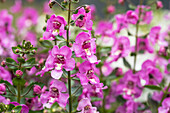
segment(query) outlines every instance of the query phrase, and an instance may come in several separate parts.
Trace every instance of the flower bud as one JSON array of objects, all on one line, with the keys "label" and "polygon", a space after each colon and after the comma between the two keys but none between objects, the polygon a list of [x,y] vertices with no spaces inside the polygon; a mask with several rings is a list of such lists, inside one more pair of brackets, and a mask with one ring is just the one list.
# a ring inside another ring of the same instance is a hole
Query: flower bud
[{"label": "flower bud", "polygon": [[34,93],[37,94],[41,94],[41,87],[39,85],[35,85],[33,89]]},{"label": "flower bud", "polygon": [[107,8],[107,12],[110,14],[114,13],[115,11],[115,7],[113,5],[109,5]]},{"label": "flower bud", "polygon": [[19,49],[16,49],[15,52],[18,53],[19,53]]},{"label": "flower bud", "polygon": [[2,3],[6,2],[6,0],[0,0]]},{"label": "flower bud", "polygon": [[39,61],[39,64],[43,64],[44,63],[44,59],[42,57]]},{"label": "flower bud", "polygon": [[157,1],[156,4],[157,9],[159,9],[163,7],[162,1]]},{"label": "flower bud", "polygon": [[15,110],[12,110],[11,113],[15,113]]},{"label": "flower bud", "polygon": [[122,5],[124,5],[125,0],[118,0],[118,3]]},{"label": "flower bud", "polygon": [[50,0],[48,4],[51,9],[55,3],[55,1],[51,0]]},{"label": "flower bud", "polygon": [[35,54],[36,52],[36,50],[33,50],[32,53]]},{"label": "flower bud", "polygon": [[5,67],[6,65],[5,61],[2,61],[1,64],[1,66]]},{"label": "flower bud", "polygon": [[24,73],[20,70],[17,70],[16,72],[16,76],[21,77],[23,74]]},{"label": "flower bud", "polygon": [[39,41],[42,42],[45,40],[42,38],[40,38]]},{"label": "flower bud", "polygon": [[76,69],[78,69],[80,65],[80,62],[77,62],[76,65]]},{"label": "flower bud", "polygon": [[86,11],[87,14],[90,10],[91,11],[90,5],[86,5],[85,9]]},{"label": "flower bud", "polygon": [[4,94],[6,90],[6,88],[4,84],[0,84],[0,94]]}]

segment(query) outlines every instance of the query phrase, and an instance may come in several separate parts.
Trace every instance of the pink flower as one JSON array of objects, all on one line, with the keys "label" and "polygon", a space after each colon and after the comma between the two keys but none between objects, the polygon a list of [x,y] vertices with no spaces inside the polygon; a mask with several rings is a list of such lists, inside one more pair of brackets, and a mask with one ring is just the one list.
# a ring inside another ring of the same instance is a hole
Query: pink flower
[{"label": "pink flower", "polygon": [[150,32],[148,36],[149,41],[154,45],[157,43],[160,45],[164,46],[168,46],[168,43],[163,39],[165,38],[162,34],[161,36],[160,30],[161,32],[161,27],[159,26],[155,26],[153,27],[152,27]]},{"label": "pink flower", "polygon": [[130,52],[130,48],[131,50],[130,46],[130,42],[128,38],[129,37],[122,36],[121,37],[117,39],[115,44],[113,46],[111,51],[111,55],[110,56],[112,57],[112,61],[117,61],[119,58],[127,56]]},{"label": "pink flower", "polygon": [[35,85],[33,89],[34,93],[37,94],[41,94],[41,87],[39,85]]},{"label": "pink flower", "polygon": [[[153,17],[153,14],[151,10],[148,9],[151,9],[149,8],[151,7],[147,6],[141,5],[143,6],[138,6],[136,10],[135,11],[137,15],[139,15],[140,7],[141,9],[141,13],[140,20],[141,18],[140,24],[150,24],[151,21]],[[150,10],[148,11],[146,10]]]},{"label": "pink flower", "polygon": [[130,11],[127,11],[126,15],[125,19],[126,17],[126,22],[132,24],[136,24],[138,20],[138,16],[135,11],[134,11],[128,10]]},{"label": "pink flower", "polygon": [[[81,8],[79,9],[77,14],[73,14],[72,16],[72,20],[76,20],[76,23],[75,21],[76,26],[77,26],[85,30],[92,30],[92,27],[93,23],[91,19],[91,12],[90,10],[87,14],[86,11],[84,8]],[[77,18],[81,15],[83,15],[83,17],[80,17],[78,20]]]},{"label": "pink flower", "polygon": [[163,6],[162,1],[157,1],[156,4],[157,9],[164,7]]},{"label": "pink flower", "polygon": [[38,21],[38,13],[36,9],[29,7],[27,8],[25,8],[22,16],[18,19],[17,23],[17,27],[21,30],[22,29],[27,28],[33,25],[36,25]]},{"label": "pink flower", "polygon": [[116,30],[118,33],[123,29],[128,27],[128,25],[126,21],[125,15],[121,14],[119,14],[115,15],[115,17],[117,26]]},{"label": "pink flower", "polygon": [[110,63],[105,62],[103,66],[102,65],[101,70],[104,76],[107,76],[111,74],[113,70],[113,69],[110,65]]},{"label": "pink flower", "polygon": [[62,72],[63,67],[66,71],[70,71],[74,69],[75,65],[75,61],[72,57],[71,59],[72,53],[72,52],[70,48],[66,46],[62,46],[61,48],[58,48],[58,46],[54,46],[47,59],[45,64],[45,68],[42,70],[43,71],[37,74],[43,74],[48,71],[51,70],[52,70],[51,73],[52,78],[57,79],[58,79],[62,76],[63,70]]},{"label": "pink flower", "polygon": [[64,18],[60,16],[52,15],[48,21],[47,22],[47,26],[46,30],[43,35],[43,39],[46,40],[54,40],[55,38],[55,36],[60,35],[60,36],[64,35],[65,36],[66,35],[66,31],[64,27],[65,27],[67,23]]},{"label": "pink flower", "polygon": [[162,106],[158,108],[158,113],[169,113],[170,111],[169,107],[170,109],[170,98],[165,98],[162,103]]},{"label": "pink flower", "polygon": [[97,112],[97,108],[96,107],[92,107],[92,105],[89,99],[88,98],[85,98],[81,99],[78,105],[77,110],[82,112],[79,113],[98,113],[100,112]]},{"label": "pink flower", "polygon": [[52,11],[49,6],[47,0],[45,3],[44,1],[43,12],[46,14],[51,14],[52,12]]},{"label": "pink flower", "polygon": [[43,107],[51,108],[49,107],[51,107],[53,103],[57,102],[60,106],[64,108],[66,106],[68,98],[69,98],[69,95],[66,93],[64,93],[68,90],[67,89],[64,83],[65,82],[58,81],[60,80],[55,80],[50,86],[49,92],[46,92],[42,94],[40,98],[43,105]]},{"label": "pink flower", "polygon": [[118,0],[118,3],[122,5],[124,5],[125,0]]},{"label": "pink flower", "polygon": [[94,74],[94,71],[95,65],[90,63],[89,61],[84,61],[79,67],[79,72],[81,72],[76,75],[80,78],[80,80],[82,85],[87,85],[89,81],[91,84],[95,84],[100,82],[99,78]]},{"label": "pink flower", "polygon": [[28,106],[27,106],[24,104],[20,104],[16,102],[11,102],[9,103],[15,105],[13,106],[17,106],[21,105],[22,107],[21,112],[19,113],[29,113],[29,109]]},{"label": "pink flower", "polygon": [[15,0],[15,4],[10,8],[10,11],[13,13],[17,13],[21,11],[22,9],[22,0]]},{"label": "pink flower", "polygon": [[94,20],[95,20],[95,17],[96,9],[95,5],[91,4],[93,5],[90,5],[91,13],[91,19]]},{"label": "pink flower", "polygon": [[132,71],[130,70],[126,72],[124,77],[122,78],[120,82],[117,86],[117,93],[121,94],[122,93],[124,98],[127,99],[131,99],[136,98],[140,96],[142,92],[142,90],[139,85],[139,80],[138,76],[134,75]]},{"label": "pink flower", "polygon": [[0,77],[2,80],[5,80],[9,82],[12,83],[12,78],[11,80],[12,76],[10,72],[9,74],[9,71],[5,70],[5,68],[0,66],[0,74],[1,72]]},{"label": "pink flower", "polygon": [[75,40],[75,43],[73,45],[73,50],[74,50],[77,57],[81,57],[81,58],[85,59],[87,58],[90,62],[91,63],[97,63],[100,61],[97,61],[97,57],[94,55],[96,52],[96,48],[95,39],[93,38],[91,38],[90,34],[89,34],[85,32],[82,32],[78,34]]},{"label": "pink flower", "polygon": [[107,12],[111,14],[115,12],[115,6],[111,5],[110,4],[107,8]]}]

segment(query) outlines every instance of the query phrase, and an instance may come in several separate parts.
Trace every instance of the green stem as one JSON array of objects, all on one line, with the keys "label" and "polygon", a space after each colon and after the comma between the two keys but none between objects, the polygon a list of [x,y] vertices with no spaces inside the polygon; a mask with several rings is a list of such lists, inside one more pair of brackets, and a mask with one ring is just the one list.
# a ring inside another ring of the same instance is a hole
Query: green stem
[{"label": "green stem", "polygon": [[168,91],[170,87],[170,82],[166,90],[165,91],[164,95],[163,95],[160,103],[159,106],[161,106],[163,101],[166,97],[168,93]]},{"label": "green stem", "polygon": [[[72,113],[72,101],[71,88],[71,78],[70,71],[68,71],[68,83],[69,97],[69,113]],[[69,48],[69,36],[70,22],[71,8],[71,0],[69,0],[69,4],[68,15],[68,22],[67,35],[67,45]]]},{"label": "green stem", "polygon": [[17,97],[17,101],[20,105],[21,95],[21,88],[20,83],[18,83],[17,88],[18,93]]},{"label": "green stem", "polygon": [[141,6],[143,2],[143,0],[140,0],[140,4],[139,13],[138,17],[139,17],[136,25],[136,29],[135,40],[136,38],[135,45],[135,50],[134,63],[133,72],[135,73],[136,72],[136,68],[137,54],[137,48],[138,34],[139,26],[141,14]]}]

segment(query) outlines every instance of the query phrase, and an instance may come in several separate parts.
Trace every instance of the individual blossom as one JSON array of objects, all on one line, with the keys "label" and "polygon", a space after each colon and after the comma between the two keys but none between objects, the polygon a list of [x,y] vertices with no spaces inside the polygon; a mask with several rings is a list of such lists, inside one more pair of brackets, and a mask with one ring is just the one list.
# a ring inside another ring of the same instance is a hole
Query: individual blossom
[{"label": "individual blossom", "polygon": [[[146,74],[144,75],[148,77],[145,78],[149,77],[149,83],[147,84],[152,85],[156,85],[160,83],[161,83],[161,82],[163,78],[163,77],[160,71],[158,71],[160,70],[156,68],[156,64],[152,61],[150,60],[146,60],[142,65],[142,71]],[[145,80],[147,83],[147,79],[142,79]]]},{"label": "individual blossom", "polygon": [[98,61],[96,56],[94,54],[96,53],[96,49],[95,38],[91,38],[91,37],[88,33],[82,32],[78,34],[75,40],[75,43],[73,45],[73,50],[74,50],[77,57],[81,57],[81,58],[85,59],[87,58],[90,62],[91,63],[96,63],[100,62]]},{"label": "individual blossom", "polygon": [[12,83],[12,76],[10,72],[6,70],[5,69],[5,68],[0,66],[0,71],[1,75],[0,73],[0,79],[5,80],[11,83]]},{"label": "individual blossom", "polygon": [[132,24],[136,24],[138,21],[138,16],[135,11],[130,10],[128,11],[127,12],[125,18],[126,18],[126,22]]},{"label": "individual blossom", "polygon": [[153,12],[151,11],[149,6],[140,5],[142,6],[139,5],[135,11],[138,16],[140,12],[141,13],[140,20],[141,18],[140,24],[150,24],[150,23],[152,20],[153,16]]},{"label": "individual blossom", "polygon": [[80,79],[82,85],[87,85],[89,81],[91,84],[99,83],[100,81],[98,77],[94,74],[94,69],[95,71],[94,67],[95,69],[95,65],[90,63],[89,61],[84,61],[81,65],[80,63],[79,70],[80,74],[79,72],[77,75]]},{"label": "individual blossom", "polygon": [[21,112],[19,113],[29,113],[29,109],[28,106],[27,106],[24,104],[20,104],[16,102],[11,102],[9,103],[15,105],[13,106],[17,106],[21,105],[22,107]]},{"label": "individual blossom", "polygon": [[33,89],[34,93],[37,94],[41,94],[42,91],[40,90],[42,90],[40,86],[39,85],[35,85]]},{"label": "individual blossom", "polygon": [[162,106],[158,108],[158,113],[169,113],[170,111],[169,107],[170,109],[170,96],[169,98],[165,98],[162,103]]},{"label": "individual blossom", "polygon": [[42,110],[43,108],[43,106],[39,98],[38,97],[37,95],[36,97],[30,98],[26,98],[26,104],[30,110],[35,111]]},{"label": "individual blossom", "polygon": [[21,11],[22,9],[22,0],[15,0],[15,4],[10,8],[10,11],[13,13],[17,13]]},{"label": "individual blossom", "polygon": [[140,80],[139,80],[138,76],[134,75],[132,71],[130,70],[126,72],[124,77],[120,80],[120,82],[117,86],[117,93],[122,94],[123,94],[123,98],[127,99],[130,100],[128,99],[138,98],[141,94],[142,90],[140,86],[139,85]]},{"label": "individual blossom", "polygon": [[93,5],[90,5],[91,15],[91,19],[94,20],[95,20],[95,17],[96,9],[95,5],[91,4]]},{"label": "individual blossom", "polygon": [[[146,51],[150,53],[153,53],[154,52],[154,48],[149,44],[149,42],[148,38],[142,38],[138,37],[137,42],[137,51],[140,52],[144,53]],[[132,51],[135,51],[135,47],[136,46],[132,47]]]},{"label": "individual blossom", "polygon": [[116,26],[116,32],[120,33],[121,30],[128,27],[128,25],[126,21],[125,15],[123,14],[119,14],[115,15],[115,16],[117,28]]},{"label": "individual blossom", "polygon": [[115,11],[115,6],[111,5],[110,4],[107,8],[107,12],[110,14],[113,14]]},{"label": "individual blossom", "polygon": [[98,112],[97,112],[97,108],[96,107],[92,107],[92,105],[89,99],[88,98],[84,98],[80,100],[78,105],[77,110],[81,112],[77,112],[80,113],[100,113]]},{"label": "individual blossom", "polygon": [[55,36],[59,35],[60,36],[65,36],[66,34],[66,32],[65,27],[67,23],[64,18],[60,16],[56,16],[54,13],[50,18],[49,20],[48,18],[46,30],[43,35],[43,39],[46,40],[55,40]]},{"label": "individual blossom", "polygon": [[158,1],[160,0],[156,1],[156,5],[157,9],[159,9],[163,7],[162,1]]},{"label": "individual blossom", "polygon": [[40,98],[43,105],[43,107],[51,108],[49,107],[51,107],[53,103],[57,102],[60,106],[64,108],[66,106],[68,98],[69,98],[69,95],[66,93],[67,89],[64,83],[65,82],[58,81],[60,80],[54,80],[56,81],[52,81],[54,82],[50,85],[49,92],[46,92],[42,94]]},{"label": "individual blossom", "polygon": [[19,29],[20,30],[31,27],[32,25],[36,25],[38,21],[38,13],[36,9],[29,7],[27,8],[25,8],[23,12],[23,14],[17,21],[17,26]]},{"label": "individual blossom", "polygon": [[168,46],[168,43],[164,40],[164,36],[161,35],[160,30],[161,32],[161,27],[159,26],[155,26],[153,27],[152,27],[148,36],[148,40],[153,44],[151,45],[154,45],[158,43],[158,45],[163,46]]},{"label": "individual blossom", "polygon": [[75,65],[75,61],[72,57],[71,59],[72,53],[72,52],[70,48],[66,46],[62,46],[60,49],[58,46],[54,46],[48,57],[46,62],[45,67],[42,71],[42,75],[43,74],[46,72],[50,70],[52,70],[51,73],[52,78],[57,79],[58,79],[62,76],[63,70],[62,72],[63,67],[66,71],[70,71],[74,69]]},{"label": "individual blossom", "polygon": [[127,56],[130,52],[131,48],[130,47],[130,42],[128,38],[129,37],[122,36],[119,38],[117,38],[115,43],[112,48],[110,57],[112,58],[112,61],[117,61],[119,58]]},{"label": "individual blossom", "polygon": [[92,27],[93,23],[91,19],[91,11],[87,12],[86,11],[83,6],[82,8],[78,9],[78,10],[77,14],[73,14],[72,16],[72,20],[74,20],[77,27],[79,27],[85,30],[92,30]]}]

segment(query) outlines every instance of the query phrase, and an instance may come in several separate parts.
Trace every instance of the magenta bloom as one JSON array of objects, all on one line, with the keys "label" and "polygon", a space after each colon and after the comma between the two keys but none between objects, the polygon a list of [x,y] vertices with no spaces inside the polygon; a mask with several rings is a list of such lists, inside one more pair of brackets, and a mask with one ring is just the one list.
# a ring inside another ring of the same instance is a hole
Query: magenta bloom
[{"label": "magenta bloom", "polygon": [[119,93],[119,94],[123,93],[123,97],[126,99],[130,99],[137,98],[141,95],[142,91],[142,90],[139,85],[140,80],[139,80],[138,76],[134,75],[132,71],[130,70],[126,72],[125,75],[121,80],[119,84],[118,86],[117,84],[117,93]]},{"label": "magenta bloom", "polygon": [[162,1],[157,1],[156,3],[157,9],[164,7],[163,6]]},{"label": "magenta bloom", "polygon": [[28,106],[27,106],[24,104],[20,104],[16,102],[10,102],[10,104],[13,104],[15,106],[20,106],[18,105],[22,106],[21,112],[19,113],[29,113],[29,109]]},{"label": "magenta bloom", "polygon": [[116,30],[118,33],[123,29],[128,27],[128,25],[126,21],[125,15],[123,14],[119,14],[115,15],[115,17],[117,26]]},{"label": "magenta bloom", "polygon": [[21,11],[22,9],[22,0],[15,0],[15,4],[10,8],[10,11],[13,13],[17,13]]},{"label": "magenta bloom", "polygon": [[115,12],[115,6],[111,5],[110,4],[107,8],[107,12],[111,14]]},{"label": "magenta bloom", "polygon": [[98,35],[107,36],[112,36],[113,32],[113,23],[108,21],[100,21],[97,26],[96,28],[96,32],[94,32]]},{"label": "magenta bloom", "polygon": [[149,11],[146,10],[150,9],[150,7],[148,6],[141,5],[143,6],[138,6],[136,10],[134,11],[138,14],[136,15],[139,15],[139,10],[141,7],[141,18],[140,16],[141,21],[140,24],[150,24],[151,21],[153,17],[153,14],[151,10]]},{"label": "magenta bloom", "polygon": [[85,59],[87,58],[90,62],[91,63],[97,63],[100,61],[97,61],[97,57],[94,55],[96,52],[96,47],[95,40],[96,39],[92,38],[91,37],[88,33],[84,32],[82,32],[78,34],[75,40],[75,43],[73,45],[73,50],[74,50],[77,57],[81,57],[81,58]]},{"label": "magenta bloom", "polygon": [[[137,43],[137,50],[138,52],[143,51],[143,52],[148,51],[146,52],[153,53],[154,52],[154,48],[149,44],[149,42],[148,38],[143,39],[145,38],[139,38],[138,36]],[[132,51],[135,51],[135,47],[136,46],[132,47]]]},{"label": "magenta bloom", "polygon": [[65,27],[67,23],[63,17],[59,16],[56,16],[54,13],[54,16],[53,14],[47,22],[47,26],[46,30],[43,35],[43,39],[46,40],[54,40],[55,38],[55,36],[60,35],[61,36],[66,34],[66,30],[63,28]]},{"label": "magenta bloom", "polygon": [[111,74],[113,70],[113,69],[110,65],[110,63],[104,62],[104,64],[101,68],[101,70],[104,76],[107,76]]},{"label": "magenta bloom", "polygon": [[[163,77],[160,71],[159,70],[158,68],[157,70],[155,63],[150,60],[145,61],[142,65],[142,68],[143,72],[147,75],[144,75],[149,77],[149,84],[152,85],[156,85],[160,83],[161,83],[161,82],[163,78]],[[143,79],[146,81],[147,83],[147,79]]]},{"label": "magenta bloom", "polygon": [[47,0],[45,3],[44,1],[43,12],[46,14],[51,14],[52,12],[52,11],[49,6]]},{"label": "magenta bloom", "polygon": [[125,19],[126,17],[126,22],[132,24],[136,24],[138,20],[138,16],[135,11],[134,11],[128,10],[130,11],[127,11],[126,15]]},{"label": "magenta bloom", "polygon": [[42,71],[42,75],[43,74],[48,71],[51,70],[52,70],[51,73],[52,78],[57,79],[58,79],[62,76],[63,70],[62,72],[63,67],[66,71],[70,71],[74,69],[75,65],[75,61],[72,57],[71,59],[72,53],[72,52],[70,48],[66,46],[64,46],[60,48],[57,47],[59,46],[54,46],[48,57],[46,62],[45,67]]},{"label": "magenta bloom", "polygon": [[170,109],[170,98],[165,98],[163,102],[162,101],[162,106],[158,108],[158,113],[169,113],[170,111],[169,107]]},{"label": "magenta bloom", "polygon": [[57,102],[61,107],[65,107],[67,103],[67,101],[69,97],[70,96],[66,93],[64,93],[68,90],[67,89],[64,83],[65,82],[58,81],[60,80],[55,80],[50,86],[49,92],[44,92],[46,93],[42,94],[40,98],[43,105],[43,107],[45,107],[50,108],[53,103]]},{"label": "magenta bloom", "polygon": [[20,30],[26,28],[33,26],[31,25],[36,25],[38,21],[38,13],[36,9],[29,7],[27,8],[25,8],[22,16],[18,19],[17,24],[17,26]]},{"label": "magenta bloom", "polygon": [[148,36],[149,41],[154,45],[157,43],[160,45],[164,46],[168,46],[168,44],[164,39],[165,37],[161,35],[160,30],[161,32],[161,27],[159,26],[155,26],[154,28],[153,26]]},{"label": "magenta bloom", "polygon": [[88,98],[84,98],[82,99],[81,99],[78,105],[77,110],[81,112],[78,113],[100,113],[98,112],[97,112],[97,108],[96,107],[92,107],[92,105],[89,99]]},{"label": "magenta bloom", "polygon": [[[73,14],[72,16],[72,20],[76,20],[76,19],[78,20],[75,22],[76,26],[77,26],[85,30],[92,30],[92,27],[93,23],[91,19],[91,12],[90,10],[87,14],[86,11],[84,8],[81,8],[79,9],[77,14]],[[78,19],[77,19],[81,14],[82,15],[85,17],[83,17]]]},{"label": "magenta bloom", "polygon": [[112,48],[111,53],[112,61],[117,61],[119,58],[127,56],[130,52],[131,48],[130,47],[130,42],[128,38],[129,37],[121,36],[120,38],[116,39],[116,41]]},{"label": "magenta bloom", "polygon": [[4,84],[0,84],[0,95],[5,94],[6,90],[6,88]]},{"label": "magenta bloom", "polygon": [[99,83],[100,81],[98,77],[94,74],[94,71],[95,65],[90,63],[89,61],[84,61],[81,65],[80,63],[79,70],[80,74],[79,72],[77,75],[80,79],[82,85],[87,85],[89,81],[91,84]]},{"label": "magenta bloom", "polygon": [[1,72],[0,77],[2,80],[5,80],[11,83],[12,83],[12,78],[11,80],[12,76],[9,72],[10,71],[5,70],[5,68],[0,66],[0,74]]}]

